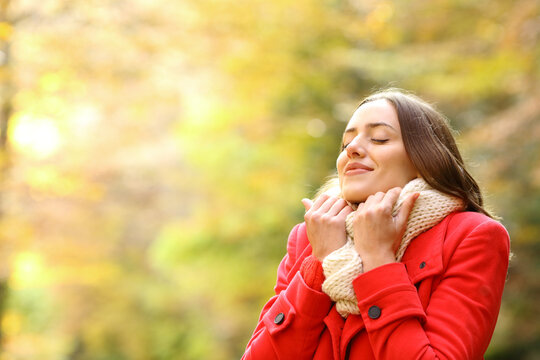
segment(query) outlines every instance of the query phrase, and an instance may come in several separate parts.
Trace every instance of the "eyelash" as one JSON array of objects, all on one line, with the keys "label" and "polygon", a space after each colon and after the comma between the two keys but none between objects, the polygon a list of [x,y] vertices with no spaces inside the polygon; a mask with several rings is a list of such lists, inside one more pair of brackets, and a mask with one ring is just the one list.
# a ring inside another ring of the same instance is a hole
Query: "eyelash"
[{"label": "eyelash", "polygon": [[[369,140],[377,144],[382,144],[386,143],[389,139],[376,139],[372,138]],[[341,151],[345,150],[348,146],[351,143],[346,143],[348,144],[342,144],[341,149]]]}]

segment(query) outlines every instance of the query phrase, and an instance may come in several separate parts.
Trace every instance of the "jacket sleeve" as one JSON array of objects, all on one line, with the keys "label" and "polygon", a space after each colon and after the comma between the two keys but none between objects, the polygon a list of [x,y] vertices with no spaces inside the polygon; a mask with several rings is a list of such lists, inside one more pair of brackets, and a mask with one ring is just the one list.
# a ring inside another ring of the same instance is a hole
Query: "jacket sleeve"
[{"label": "jacket sleeve", "polygon": [[507,232],[502,225],[490,219],[479,224],[463,237],[449,258],[439,283],[432,291],[429,303],[424,311],[417,290],[411,282],[403,263],[388,264],[372,270],[356,278],[353,283],[359,303],[360,312],[365,324],[371,346],[376,359],[482,359],[495,327],[507,273],[509,254],[509,240]]},{"label": "jacket sleeve", "polygon": [[297,257],[300,250],[297,247],[300,225],[298,225],[290,232],[287,248],[287,253],[279,265],[275,291],[276,295],[271,298],[263,308],[256,328],[248,344],[242,359],[312,359],[317,346],[318,340],[325,326],[323,321],[330,310],[332,304],[330,298],[325,294],[308,287],[298,271]]}]

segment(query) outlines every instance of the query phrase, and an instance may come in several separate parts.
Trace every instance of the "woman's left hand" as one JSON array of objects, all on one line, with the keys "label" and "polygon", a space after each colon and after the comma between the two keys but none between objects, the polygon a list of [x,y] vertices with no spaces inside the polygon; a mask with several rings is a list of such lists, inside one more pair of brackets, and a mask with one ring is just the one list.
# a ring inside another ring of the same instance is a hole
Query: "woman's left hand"
[{"label": "woman's left hand", "polygon": [[402,188],[394,188],[385,193],[379,192],[373,195],[369,196],[365,202],[360,204],[354,216],[353,222],[354,240],[355,248],[362,259],[364,272],[366,272],[376,267],[386,264],[396,262],[395,255],[406,228],[409,215],[419,194],[417,193],[413,194],[406,199],[396,215],[392,217],[392,210],[399,197]]}]

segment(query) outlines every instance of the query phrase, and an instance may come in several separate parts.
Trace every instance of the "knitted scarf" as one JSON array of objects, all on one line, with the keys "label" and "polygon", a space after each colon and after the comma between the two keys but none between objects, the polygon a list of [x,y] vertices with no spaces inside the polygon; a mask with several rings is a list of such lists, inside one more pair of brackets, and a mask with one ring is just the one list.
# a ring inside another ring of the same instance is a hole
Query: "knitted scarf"
[{"label": "knitted scarf", "polygon": [[[401,261],[405,251],[410,242],[420,234],[436,225],[452,212],[463,210],[464,204],[461,199],[440,192],[432,188],[422,178],[416,178],[407,184],[403,189],[393,209],[393,216],[397,213],[405,199],[410,195],[416,192],[421,193],[409,216],[405,233],[402,238],[400,246],[396,254],[396,261]],[[323,269],[326,278],[321,289],[336,302],[336,309],[344,319],[350,314],[359,314],[359,309],[352,282],[359,274],[363,272],[361,259],[354,247],[353,228],[354,211],[346,219],[347,241],[345,245],[326,256],[323,262]]]}]

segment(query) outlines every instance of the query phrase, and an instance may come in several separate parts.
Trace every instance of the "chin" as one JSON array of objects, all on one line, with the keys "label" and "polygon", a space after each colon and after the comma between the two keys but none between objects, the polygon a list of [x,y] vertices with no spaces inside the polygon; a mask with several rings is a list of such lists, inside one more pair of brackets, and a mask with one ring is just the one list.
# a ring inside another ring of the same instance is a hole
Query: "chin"
[{"label": "chin", "polygon": [[369,196],[364,196],[358,192],[352,191],[342,190],[343,198],[347,201],[351,203],[359,203],[364,202],[367,198]]}]

